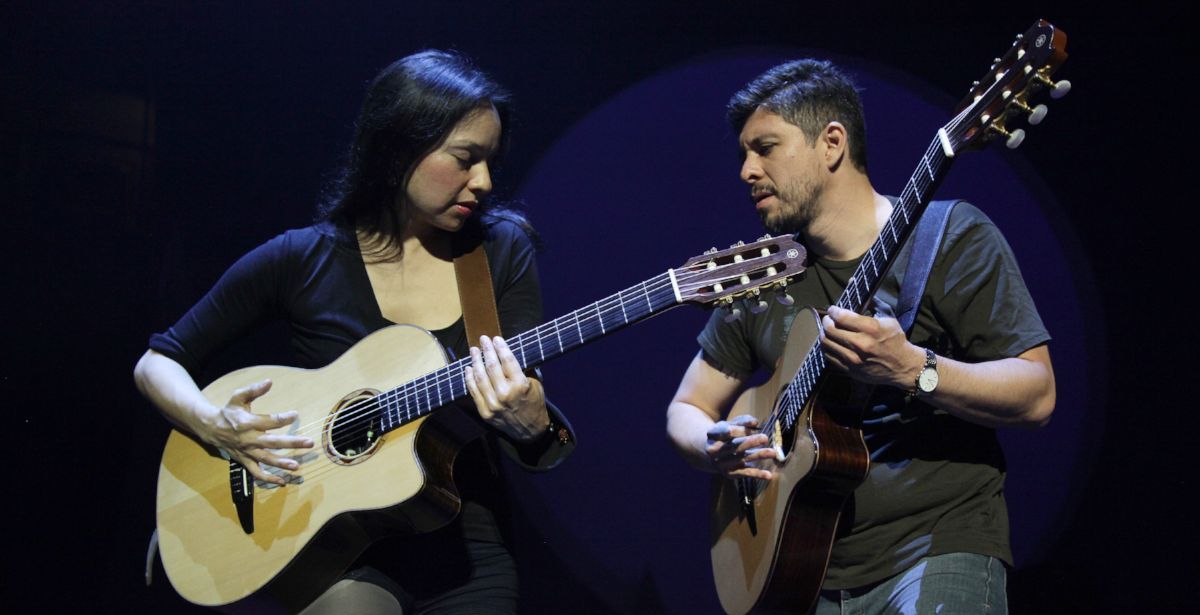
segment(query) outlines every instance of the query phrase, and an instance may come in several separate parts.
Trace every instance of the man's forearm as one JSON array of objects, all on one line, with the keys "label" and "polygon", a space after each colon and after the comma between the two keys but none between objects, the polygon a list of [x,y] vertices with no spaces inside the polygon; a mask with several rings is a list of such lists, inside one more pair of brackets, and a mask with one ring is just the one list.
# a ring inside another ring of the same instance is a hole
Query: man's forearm
[{"label": "man's forearm", "polygon": [[668,406],[667,419],[667,430],[669,438],[677,451],[689,464],[698,469],[710,472],[715,471],[710,458],[705,451],[707,444],[707,432],[715,423],[712,418],[696,406],[680,401],[674,401]]},{"label": "man's forearm", "polygon": [[941,357],[937,358],[938,385],[931,395],[921,396],[928,403],[971,422],[992,427],[1039,427],[1048,421],[1054,408],[1056,397],[1054,377],[1047,347],[1043,345],[1029,350],[1016,357],[971,364]]}]

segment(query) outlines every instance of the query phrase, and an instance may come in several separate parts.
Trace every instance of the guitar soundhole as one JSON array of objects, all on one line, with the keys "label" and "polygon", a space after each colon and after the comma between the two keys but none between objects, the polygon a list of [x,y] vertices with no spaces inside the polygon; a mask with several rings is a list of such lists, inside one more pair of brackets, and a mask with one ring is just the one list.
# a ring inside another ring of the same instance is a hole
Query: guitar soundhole
[{"label": "guitar soundhole", "polygon": [[[759,462],[762,468],[778,472],[778,464],[782,463],[785,458],[790,455],[794,447],[794,436],[798,421],[791,421],[779,420],[774,431],[770,433],[772,447],[776,449],[777,457]],[[751,501],[756,499],[766,490],[769,485],[768,481],[757,479],[741,479],[738,489],[748,515],[752,513],[753,505]]]},{"label": "guitar soundhole", "polygon": [[790,422],[786,421],[781,421],[780,430],[780,436],[779,447],[786,458],[792,451],[795,439],[796,429],[800,421],[795,420]]},{"label": "guitar soundhole", "polygon": [[336,464],[349,465],[358,463],[368,458],[377,450],[382,434],[379,423],[380,415],[379,406],[376,400],[379,391],[362,389],[343,398],[334,411],[327,417],[323,435],[324,449]]}]

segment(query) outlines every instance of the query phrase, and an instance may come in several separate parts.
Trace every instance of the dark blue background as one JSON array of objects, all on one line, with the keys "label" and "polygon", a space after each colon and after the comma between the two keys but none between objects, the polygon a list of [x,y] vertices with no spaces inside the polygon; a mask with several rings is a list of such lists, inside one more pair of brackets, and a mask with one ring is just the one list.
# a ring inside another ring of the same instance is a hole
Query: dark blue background
[{"label": "dark blue background", "polygon": [[[799,7],[777,9],[715,1],[666,6],[635,3],[436,3],[388,8],[164,3],[10,5],[2,10],[2,193],[6,202],[2,393],[16,479],[9,487],[5,601],[19,605],[106,611],[189,609],[165,583],[139,584],[145,540],[153,526],[153,485],[166,424],[133,390],[129,373],[149,334],[167,326],[240,254],[282,229],[307,224],[320,188],[343,152],[366,80],[394,58],[424,47],[454,47],[472,56],[517,95],[514,145],[498,177],[498,194],[520,200],[548,243],[540,261],[548,315],[554,317],[679,264],[696,253],[762,233],[737,176],[737,152],[720,110],[730,92],[777,60],[803,54],[833,57],[857,75],[864,89],[873,179],[880,192],[895,192],[969,84],[1038,15],[1014,9],[1011,14],[893,14]],[[967,197],[989,213],[1010,239],[1052,335],[1060,400],[1055,420],[1044,431],[1003,433],[1011,467],[1009,496],[1019,568],[1009,577],[1014,612],[1145,612],[1195,603],[1194,565],[1166,565],[1196,541],[1188,520],[1185,435],[1194,423],[1183,400],[1192,377],[1181,348],[1193,338],[1183,292],[1189,285],[1181,175],[1187,137],[1172,58],[1182,50],[1182,33],[1166,14],[1110,16],[1066,11],[1045,16],[1070,34],[1070,57],[1061,73],[1077,86],[1017,152],[994,149],[962,158],[940,194]],[[689,306],[548,364],[546,385],[579,430],[580,448],[566,466],[548,475],[516,478],[530,524],[519,528],[526,612],[717,613],[706,553],[707,482],[668,450],[662,417],[706,314]],[[273,360],[271,331],[233,351],[229,365]]]}]

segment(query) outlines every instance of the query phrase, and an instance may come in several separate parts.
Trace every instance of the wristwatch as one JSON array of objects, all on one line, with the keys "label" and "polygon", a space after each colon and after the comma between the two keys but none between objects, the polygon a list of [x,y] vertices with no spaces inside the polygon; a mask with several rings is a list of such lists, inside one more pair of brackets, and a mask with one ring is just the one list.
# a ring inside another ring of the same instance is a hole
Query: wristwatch
[{"label": "wristwatch", "polygon": [[936,360],[937,355],[931,350],[927,348],[924,349],[926,357],[924,366],[916,378],[915,388],[913,394],[915,396],[919,396],[932,394],[938,385],[939,379]]}]

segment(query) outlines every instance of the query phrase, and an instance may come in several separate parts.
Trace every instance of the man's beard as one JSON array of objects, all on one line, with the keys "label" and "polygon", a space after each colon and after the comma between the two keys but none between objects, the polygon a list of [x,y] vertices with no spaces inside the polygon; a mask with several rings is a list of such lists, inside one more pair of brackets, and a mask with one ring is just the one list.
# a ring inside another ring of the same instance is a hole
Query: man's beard
[{"label": "man's beard", "polygon": [[816,215],[816,203],[823,190],[823,186],[815,181],[796,180],[774,192],[779,205],[773,213],[767,210],[760,211],[760,217],[765,228],[772,234],[789,233],[803,233]]}]

